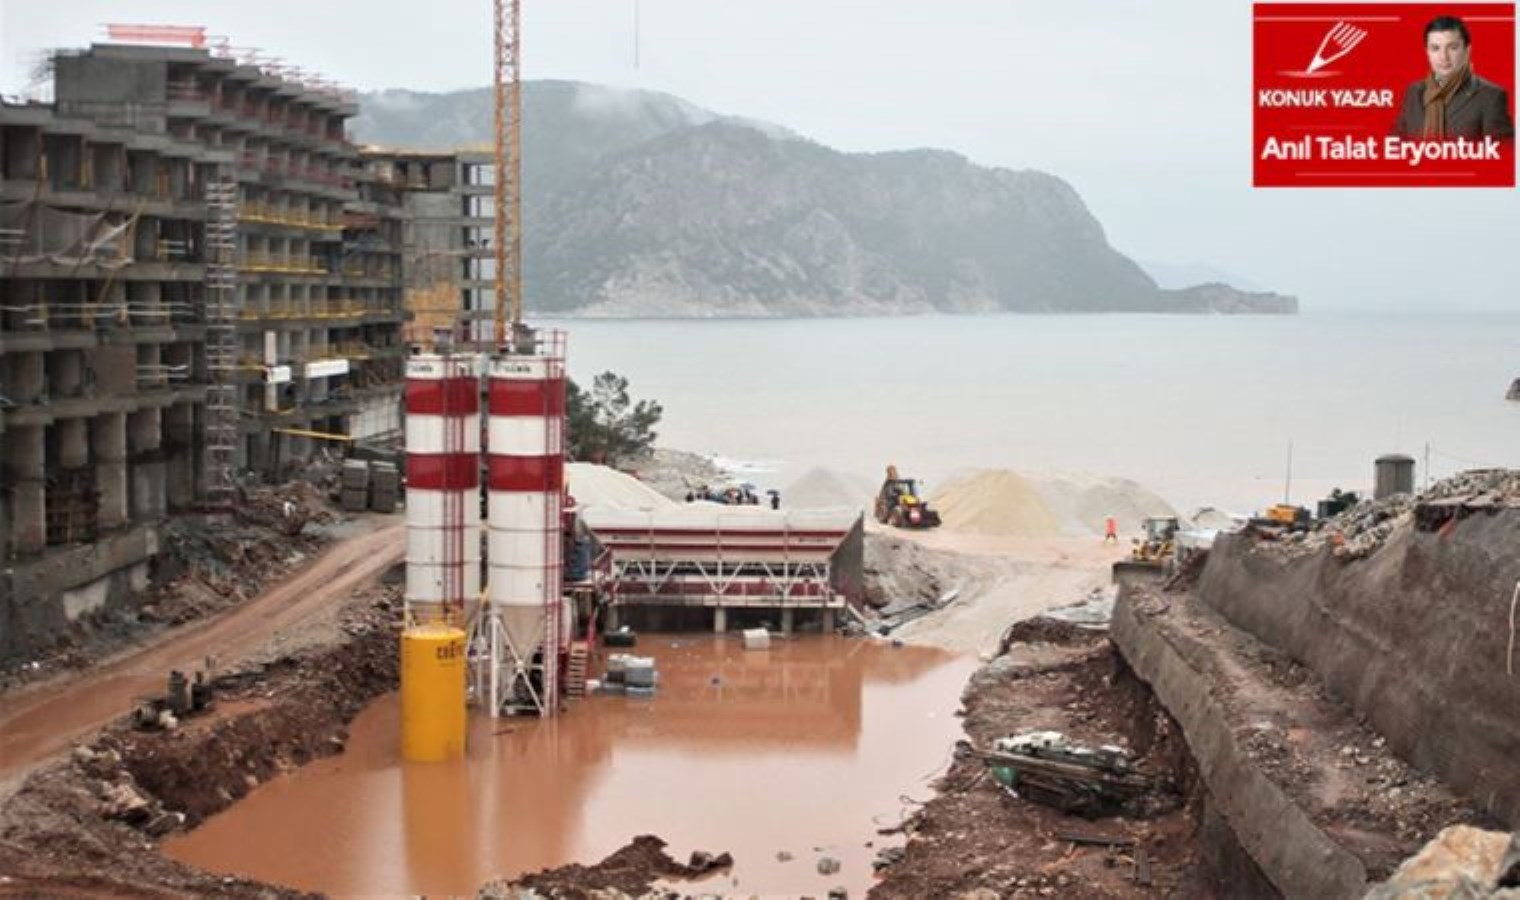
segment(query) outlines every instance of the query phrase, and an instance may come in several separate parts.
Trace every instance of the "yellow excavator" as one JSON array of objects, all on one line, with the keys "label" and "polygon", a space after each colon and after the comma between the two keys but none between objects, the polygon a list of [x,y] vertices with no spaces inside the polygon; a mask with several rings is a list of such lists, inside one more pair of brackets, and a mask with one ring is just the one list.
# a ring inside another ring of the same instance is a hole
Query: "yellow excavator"
[{"label": "yellow excavator", "polygon": [[896,465],[888,465],[886,471],[886,478],[876,498],[874,514],[877,521],[899,528],[914,529],[925,529],[937,527],[942,523],[937,511],[930,509],[927,503],[919,493],[914,479],[900,477]]}]

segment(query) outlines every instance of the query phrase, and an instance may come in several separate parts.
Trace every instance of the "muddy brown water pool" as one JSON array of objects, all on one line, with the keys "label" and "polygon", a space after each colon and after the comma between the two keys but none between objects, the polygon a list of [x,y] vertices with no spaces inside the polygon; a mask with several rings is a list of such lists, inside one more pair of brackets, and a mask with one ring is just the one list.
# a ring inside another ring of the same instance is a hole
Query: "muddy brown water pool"
[{"label": "muddy brown water pool", "polygon": [[[653,699],[599,696],[576,702],[557,720],[471,718],[468,757],[453,764],[409,764],[399,759],[399,696],[392,694],[373,703],[352,724],[347,751],[264,784],[231,808],[163,846],[169,856],[199,867],[337,895],[472,894],[485,881],[575,862],[594,863],[638,834],[659,834],[679,860],[695,849],[733,852],[736,867],[699,884],[698,890],[771,894],[820,893],[841,885],[857,896],[873,883],[872,862],[879,848],[901,840],[877,835],[876,829],[897,824],[915,800],[927,799],[962,730],[954,710],[975,660],[928,648],[896,647],[874,640],[811,636],[774,644],[769,651],[745,651],[733,636],[644,635],[634,653],[656,657],[660,684]],[[824,855],[841,861],[841,872],[821,876],[816,865]]]}]

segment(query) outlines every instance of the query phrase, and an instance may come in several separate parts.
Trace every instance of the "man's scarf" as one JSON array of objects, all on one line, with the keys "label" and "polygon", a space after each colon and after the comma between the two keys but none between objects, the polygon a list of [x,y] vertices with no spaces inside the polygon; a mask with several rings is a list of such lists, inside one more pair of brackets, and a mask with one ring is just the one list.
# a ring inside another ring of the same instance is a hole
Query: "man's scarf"
[{"label": "man's scarf", "polygon": [[1471,77],[1470,68],[1465,66],[1454,72],[1443,82],[1437,81],[1433,72],[1427,78],[1423,97],[1425,112],[1422,136],[1426,138],[1446,138],[1446,110],[1448,101],[1466,85]]}]

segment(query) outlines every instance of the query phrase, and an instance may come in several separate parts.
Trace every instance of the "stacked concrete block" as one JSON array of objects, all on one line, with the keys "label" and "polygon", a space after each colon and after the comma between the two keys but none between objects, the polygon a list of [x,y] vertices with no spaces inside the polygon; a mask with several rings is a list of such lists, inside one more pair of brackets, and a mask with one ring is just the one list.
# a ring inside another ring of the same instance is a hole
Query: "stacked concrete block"
[{"label": "stacked concrete block", "polygon": [[391,513],[395,511],[400,490],[400,472],[394,464],[383,462],[370,463],[370,509],[379,513]]},{"label": "stacked concrete block", "polygon": [[341,509],[350,512],[362,512],[368,508],[371,477],[370,463],[362,460],[346,460],[343,465],[341,476]]}]

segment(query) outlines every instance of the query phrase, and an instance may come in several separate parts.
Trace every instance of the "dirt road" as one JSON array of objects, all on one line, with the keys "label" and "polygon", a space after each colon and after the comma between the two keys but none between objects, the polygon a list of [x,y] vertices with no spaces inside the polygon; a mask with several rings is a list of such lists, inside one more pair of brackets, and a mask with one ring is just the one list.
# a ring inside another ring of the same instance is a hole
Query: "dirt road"
[{"label": "dirt road", "polygon": [[0,793],[25,771],[106,722],[129,711],[137,697],[162,691],[170,669],[189,670],[202,667],[207,656],[228,664],[317,615],[404,558],[404,526],[398,516],[366,534],[334,544],[317,556],[310,564],[248,602],[223,615],[174,630],[150,646],[126,652],[80,674],[46,682],[5,697],[0,712]]},{"label": "dirt road", "polygon": [[995,651],[1002,632],[1013,622],[1035,616],[1047,609],[1080,601],[1096,589],[1108,589],[1111,563],[1125,557],[1127,549],[1115,544],[1104,545],[1097,537],[1063,538],[1019,538],[960,533],[944,528],[926,532],[897,531],[898,535],[933,550],[957,554],[974,559],[984,572],[952,603],[902,627],[893,635],[911,643],[934,645],[961,652],[984,653]]}]

